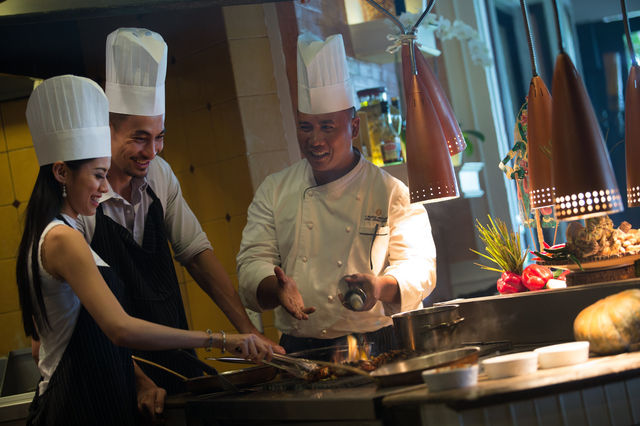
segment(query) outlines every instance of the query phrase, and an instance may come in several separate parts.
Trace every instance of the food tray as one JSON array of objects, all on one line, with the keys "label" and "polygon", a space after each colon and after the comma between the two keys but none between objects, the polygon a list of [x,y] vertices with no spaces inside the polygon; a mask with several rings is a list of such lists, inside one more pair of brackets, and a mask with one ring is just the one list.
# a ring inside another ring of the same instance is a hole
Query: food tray
[{"label": "food tray", "polygon": [[[629,265],[633,264],[636,260],[640,259],[640,254],[631,254],[633,255],[613,256],[608,257],[602,256],[594,256],[579,260],[583,270],[603,269]],[[566,261],[539,261],[538,264],[561,269],[567,269],[571,271],[582,271],[579,265],[575,263],[566,263]]]}]

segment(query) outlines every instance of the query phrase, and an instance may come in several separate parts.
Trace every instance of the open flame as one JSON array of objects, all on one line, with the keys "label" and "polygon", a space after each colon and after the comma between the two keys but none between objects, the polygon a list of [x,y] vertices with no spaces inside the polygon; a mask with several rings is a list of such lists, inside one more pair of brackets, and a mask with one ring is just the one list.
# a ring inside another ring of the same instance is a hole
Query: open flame
[{"label": "open flame", "polygon": [[368,355],[366,349],[366,345],[359,346],[356,338],[352,335],[348,335],[347,338],[348,351],[348,355],[347,362],[356,362],[360,360],[368,360]]}]

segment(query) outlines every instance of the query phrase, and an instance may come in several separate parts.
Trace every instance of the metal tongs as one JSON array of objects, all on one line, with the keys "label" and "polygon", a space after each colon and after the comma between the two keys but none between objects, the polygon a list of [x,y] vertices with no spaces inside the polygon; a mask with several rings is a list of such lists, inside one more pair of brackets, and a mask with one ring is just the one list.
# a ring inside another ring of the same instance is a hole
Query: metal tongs
[{"label": "metal tongs", "polygon": [[295,376],[304,379],[308,378],[309,374],[319,370],[321,367],[330,367],[336,370],[340,370],[357,375],[365,376],[373,380],[369,373],[358,368],[338,363],[300,358],[274,353],[271,361],[263,361],[264,363],[286,371]]},{"label": "metal tongs", "polygon": [[[330,362],[300,358],[274,353],[270,361],[262,360],[262,363],[287,372],[295,377],[307,380],[311,374],[326,366],[333,368],[335,370],[345,371],[356,375],[360,375],[375,380],[369,373],[356,367]],[[208,359],[223,362],[236,363],[240,363],[244,364],[253,362],[243,358],[231,357],[223,357],[219,358],[206,358]]]}]

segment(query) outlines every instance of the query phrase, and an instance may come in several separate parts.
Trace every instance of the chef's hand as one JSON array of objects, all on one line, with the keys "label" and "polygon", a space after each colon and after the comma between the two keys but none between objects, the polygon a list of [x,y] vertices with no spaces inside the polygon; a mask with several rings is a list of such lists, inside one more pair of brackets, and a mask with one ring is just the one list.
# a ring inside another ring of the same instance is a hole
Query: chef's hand
[{"label": "chef's hand", "polygon": [[137,381],[137,395],[138,409],[145,421],[145,424],[159,425],[164,424],[163,413],[164,406],[166,395],[165,389],[156,386],[154,382],[149,379],[148,381]]},{"label": "chef's hand", "polygon": [[367,299],[365,304],[360,310],[369,310],[375,305],[378,300],[388,303],[400,303],[400,293],[398,283],[395,277],[388,275],[380,276],[376,276],[369,274],[356,273],[345,277],[345,281],[351,286],[358,286],[362,288],[367,295]]},{"label": "chef's hand", "polygon": [[274,267],[274,272],[278,281],[279,288],[278,297],[281,306],[282,306],[294,317],[299,320],[306,320],[310,317],[308,315],[316,311],[315,307],[305,307],[304,302],[295,281],[291,277],[287,276],[281,268],[277,266]]},{"label": "chef's hand", "polygon": [[259,338],[254,334],[230,334],[226,336],[226,343],[225,350],[227,350],[233,354],[255,362],[260,363],[263,359],[269,361],[272,359],[273,353],[272,345]]}]

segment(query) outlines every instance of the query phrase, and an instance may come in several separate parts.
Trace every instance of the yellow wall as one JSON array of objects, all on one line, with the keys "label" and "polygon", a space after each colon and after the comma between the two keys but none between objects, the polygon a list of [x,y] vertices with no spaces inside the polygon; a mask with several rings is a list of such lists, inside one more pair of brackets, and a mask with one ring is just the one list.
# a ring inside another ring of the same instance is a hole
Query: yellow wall
[{"label": "yellow wall", "polygon": [[38,172],[38,167],[30,136],[27,128],[25,115],[26,99],[0,103],[0,295],[0,356],[4,356],[11,350],[29,346],[29,340],[25,337],[22,325],[15,274],[16,256],[22,228],[21,219]]}]

